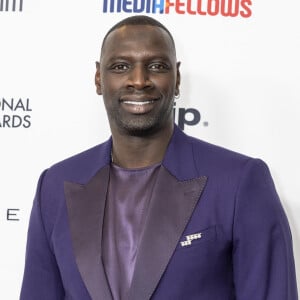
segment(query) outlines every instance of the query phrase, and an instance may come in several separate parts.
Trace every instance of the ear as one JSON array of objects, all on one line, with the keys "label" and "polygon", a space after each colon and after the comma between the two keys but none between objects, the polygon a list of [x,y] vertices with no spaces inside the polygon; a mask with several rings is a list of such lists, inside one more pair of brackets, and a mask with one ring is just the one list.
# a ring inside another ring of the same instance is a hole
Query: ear
[{"label": "ear", "polygon": [[98,95],[102,95],[101,83],[100,68],[100,63],[98,62],[96,62],[96,68],[95,79],[96,91]]},{"label": "ear", "polygon": [[177,72],[176,77],[175,95],[175,96],[179,96],[180,95],[180,91],[179,86],[180,88],[181,77],[179,67],[180,69],[181,62],[177,62],[176,65]]}]

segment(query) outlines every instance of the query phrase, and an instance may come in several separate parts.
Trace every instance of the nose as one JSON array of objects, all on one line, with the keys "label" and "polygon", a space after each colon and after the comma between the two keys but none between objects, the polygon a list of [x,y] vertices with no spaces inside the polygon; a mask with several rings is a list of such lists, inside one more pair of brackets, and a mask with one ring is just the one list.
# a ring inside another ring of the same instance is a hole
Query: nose
[{"label": "nose", "polygon": [[153,84],[150,79],[149,77],[149,73],[146,67],[147,66],[141,65],[143,64],[140,64],[136,65],[132,68],[128,78],[127,85],[127,87],[132,88],[139,90],[145,89],[153,86]]}]

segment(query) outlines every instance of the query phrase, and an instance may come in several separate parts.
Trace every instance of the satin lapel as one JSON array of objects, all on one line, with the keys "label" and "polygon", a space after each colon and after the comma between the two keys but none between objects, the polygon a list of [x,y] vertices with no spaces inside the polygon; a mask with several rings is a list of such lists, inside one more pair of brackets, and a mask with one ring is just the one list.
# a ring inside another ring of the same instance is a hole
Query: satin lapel
[{"label": "satin lapel", "polygon": [[176,247],[198,201],[206,183],[206,177],[197,178],[187,181],[179,181],[174,177],[162,166],[153,193],[146,222],[144,231],[139,249],[131,287],[128,299],[133,300],[150,299]]},{"label": "satin lapel", "polygon": [[71,235],[73,248],[78,269],[90,295],[93,300],[112,299],[108,283],[105,274],[101,258],[102,227],[103,223],[106,196],[109,177],[109,165],[99,171],[91,180],[90,182],[85,185],[69,182],[65,182],[65,191]]}]

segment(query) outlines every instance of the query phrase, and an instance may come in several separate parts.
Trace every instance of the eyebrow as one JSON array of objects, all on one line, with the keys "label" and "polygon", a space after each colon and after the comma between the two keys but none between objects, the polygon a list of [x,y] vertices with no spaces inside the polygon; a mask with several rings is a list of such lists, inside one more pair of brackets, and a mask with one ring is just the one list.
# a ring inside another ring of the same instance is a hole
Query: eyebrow
[{"label": "eyebrow", "polygon": [[[142,56],[143,60],[152,61],[150,60],[155,60],[166,61],[171,62],[172,60],[169,56],[165,55],[145,55],[147,56]],[[118,60],[129,61],[131,61],[133,58],[133,56],[127,55],[114,55],[116,56],[109,57],[107,60],[107,62],[110,62]]]}]

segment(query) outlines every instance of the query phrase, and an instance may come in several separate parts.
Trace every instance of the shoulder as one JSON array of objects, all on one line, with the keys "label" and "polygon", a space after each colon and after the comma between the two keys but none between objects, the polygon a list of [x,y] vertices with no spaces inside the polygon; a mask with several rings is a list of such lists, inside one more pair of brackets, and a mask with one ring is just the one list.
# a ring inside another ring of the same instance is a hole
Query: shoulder
[{"label": "shoulder", "polygon": [[82,152],[65,159],[51,166],[47,171],[47,177],[59,178],[65,181],[69,181],[81,183],[83,184],[89,181],[97,172],[100,169],[109,163],[110,159],[111,143],[110,139],[103,143],[86,150]]},{"label": "shoulder", "polygon": [[180,180],[186,180],[202,176],[213,178],[221,182],[224,182],[229,180],[237,182],[239,178],[246,169],[248,164],[261,164],[266,165],[262,161],[251,157],[202,140],[188,135],[175,126],[174,131],[163,162],[164,166],[177,178]]},{"label": "shoulder", "polygon": [[193,138],[191,138],[193,146],[194,152],[194,158],[197,164],[203,169],[205,168],[209,173],[218,173],[231,178],[236,177],[239,181],[245,176],[250,176],[253,178],[271,178],[271,174],[267,165],[262,159],[250,156],[215,145]]},{"label": "shoulder", "polygon": [[106,166],[110,158],[110,151],[111,143],[110,140],[104,143],[65,159],[53,165],[41,174],[37,187],[35,198],[36,207],[40,211],[48,237],[50,237],[56,221],[60,211],[65,212],[66,208],[65,199],[65,183],[68,182],[76,183],[80,185],[88,183],[93,176],[103,167]]},{"label": "shoulder", "polygon": [[207,171],[211,172],[215,170],[219,172],[225,171],[227,172],[243,168],[248,164],[255,161],[262,162],[261,160],[255,158],[221,146],[210,143],[195,137],[190,136],[182,132],[179,132],[180,138],[182,143],[186,143],[188,145],[187,148],[192,148],[192,156],[195,165],[201,167],[202,171]]}]

